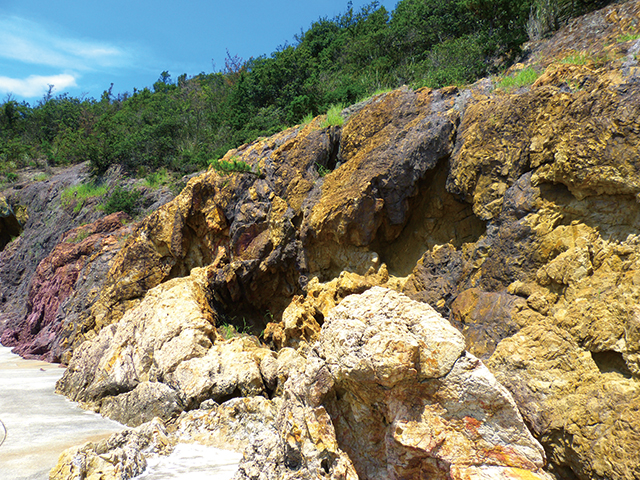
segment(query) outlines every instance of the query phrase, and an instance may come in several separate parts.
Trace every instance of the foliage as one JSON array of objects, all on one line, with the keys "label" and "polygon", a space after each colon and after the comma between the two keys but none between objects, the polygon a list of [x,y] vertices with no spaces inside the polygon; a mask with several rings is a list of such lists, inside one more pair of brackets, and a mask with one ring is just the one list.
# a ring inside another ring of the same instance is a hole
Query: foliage
[{"label": "foliage", "polygon": [[639,39],[640,39],[640,34],[624,34],[626,35],[622,35],[617,39],[617,43],[623,43],[629,41],[633,41]]},{"label": "foliage", "polygon": [[146,175],[145,182],[146,185],[154,189],[171,184],[171,175],[165,166],[161,168]]},{"label": "foliage", "polygon": [[301,125],[306,125],[310,124],[313,120],[314,117],[312,113],[309,113],[305,115],[301,121]]},{"label": "foliage", "polygon": [[247,323],[245,318],[243,317],[241,321],[242,322],[242,326],[239,325],[240,323],[236,317],[228,317],[223,315],[224,320],[217,328],[218,331],[222,336],[225,340],[245,335],[251,335],[251,327]]},{"label": "foliage", "polygon": [[78,232],[75,237],[66,240],[70,243],[78,243],[88,238],[89,234],[90,234],[88,229],[83,229]]},{"label": "foliage", "polygon": [[99,185],[94,182],[89,182],[73,186],[66,189],[62,192],[61,197],[62,204],[66,206],[74,205],[73,213],[78,213],[82,208],[87,200],[92,198],[104,196],[108,190],[106,185]]},{"label": "foliage", "polygon": [[514,75],[503,77],[498,83],[498,88],[508,90],[508,89],[517,88],[529,85],[535,82],[539,75],[533,68],[529,67],[518,71]]},{"label": "foliage", "polygon": [[[99,99],[73,98],[66,94],[54,96],[49,92],[33,106],[9,97],[0,105],[0,174],[5,177],[17,169],[36,164],[60,165],[89,161],[95,173],[103,173],[116,163],[131,173],[158,171],[163,168],[180,176],[205,168],[211,158],[222,158],[228,150],[327,112],[335,105],[349,105],[380,91],[405,85],[437,87],[470,83],[485,75],[498,73],[520,54],[520,45],[529,38],[545,35],[574,16],[604,5],[608,0],[400,0],[392,13],[375,1],[357,10],[349,3],[344,13],[333,18],[324,17],[271,54],[245,60],[228,53],[221,71],[189,77],[184,73],[175,80],[164,70],[152,87],[116,95],[108,88]],[[221,171],[254,173],[238,164],[224,165],[217,160],[211,165]],[[328,124],[340,124],[339,115],[334,115]],[[150,186],[165,180],[149,178]]]},{"label": "foliage", "polygon": [[609,61],[610,59],[606,53],[602,55],[594,55],[589,53],[583,52],[577,52],[569,55],[561,59],[559,63],[575,65],[592,65],[597,67],[602,65]]},{"label": "foliage", "polygon": [[258,166],[254,172],[252,166],[236,157],[232,157],[230,160],[218,159],[210,160],[210,166],[216,171],[224,175],[234,173],[248,173],[258,176],[262,175]]},{"label": "foliage", "polygon": [[98,185],[92,181],[88,183],[84,183],[69,187],[62,192],[61,197],[63,205],[68,205],[74,201],[79,202],[83,202],[87,199],[104,195],[107,191],[107,185]]},{"label": "foliage", "polygon": [[336,105],[331,105],[328,110],[326,114],[326,118],[322,125],[323,129],[330,126],[342,126],[344,122],[344,118],[341,113],[344,107],[341,103]]},{"label": "foliage", "polygon": [[109,214],[122,211],[132,216],[138,211],[137,203],[141,195],[139,191],[135,190],[128,190],[121,187],[117,186],[102,207],[105,213]]},{"label": "foliage", "polygon": [[330,173],[331,171],[330,169],[325,166],[320,164],[316,162],[315,166],[319,176],[322,177],[323,177]]},{"label": "foliage", "polygon": [[589,12],[603,7],[612,2],[609,0],[533,0],[527,25],[527,33],[531,39],[539,39],[544,37],[558,29],[570,19]]}]

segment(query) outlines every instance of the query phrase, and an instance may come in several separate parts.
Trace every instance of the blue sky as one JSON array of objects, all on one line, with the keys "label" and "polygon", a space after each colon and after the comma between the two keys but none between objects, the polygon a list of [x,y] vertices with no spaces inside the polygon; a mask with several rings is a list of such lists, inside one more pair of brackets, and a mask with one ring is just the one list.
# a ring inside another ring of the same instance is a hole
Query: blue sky
[{"label": "blue sky", "polygon": [[[270,53],[286,42],[292,43],[294,35],[308,29],[312,22],[323,16],[332,17],[346,11],[347,0],[308,1],[304,0],[278,0],[274,1],[234,0],[219,1],[187,0],[183,2],[136,0],[113,0],[102,2],[89,2],[85,0],[0,0],[0,102],[6,100],[8,93],[19,101],[26,100],[33,104],[46,93],[48,84],[54,85],[53,95],[67,92],[74,96],[84,95],[97,98],[113,83],[113,93],[132,92],[134,88],[151,87],[162,71],[168,70],[174,80],[183,72],[190,76],[203,72],[207,73],[222,70],[227,51],[244,59]],[[380,4],[392,12],[398,0],[381,0]],[[370,1],[353,0],[353,5],[356,10]]]}]

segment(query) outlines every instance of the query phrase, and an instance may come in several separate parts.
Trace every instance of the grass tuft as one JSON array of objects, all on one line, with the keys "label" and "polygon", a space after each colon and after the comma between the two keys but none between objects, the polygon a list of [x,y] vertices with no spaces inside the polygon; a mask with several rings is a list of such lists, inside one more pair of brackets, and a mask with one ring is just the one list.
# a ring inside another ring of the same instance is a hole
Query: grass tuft
[{"label": "grass tuft", "polygon": [[331,105],[327,112],[325,120],[321,127],[324,128],[331,126],[342,126],[344,123],[344,119],[341,114],[341,113],[344,108],[343,104],[335,104]]},{"label": "grass tuft", "polygon": [[84,184],[80,184],[67,188],[62,192],[61,197],[62,204],[66,206],[74,204],[73,213],[79,213],[84,205],[85,201],[91,198],[99,197],[103,196],[107,193],[108,189],[106,185],[98,185],[92,182]]},{"label": "grass tuft", "polygon": [[505,90],[522,87],[528,85],[533,84],[539,75],[532,67],[528,67],[524,69],[519,71],[513,75],[505,77],[498,82],[498,88]]}]

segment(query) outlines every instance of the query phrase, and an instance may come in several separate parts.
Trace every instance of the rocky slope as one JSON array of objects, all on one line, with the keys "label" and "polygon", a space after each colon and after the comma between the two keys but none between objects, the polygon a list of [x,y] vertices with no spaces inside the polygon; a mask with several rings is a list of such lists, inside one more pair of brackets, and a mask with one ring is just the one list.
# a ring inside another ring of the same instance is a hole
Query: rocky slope
[{"label": "rocky slope", "polygon": [[[95,223],[86,232],[107,235],[86,244],[53,246],[19,278],[10,268],[28,228],[0,253],[0,273],[3,277],[3,338],[15,339],[26,354],[34,352],[70,364],[57,390],[89,407],[146,432],[135,449],[155,448],[146,429],[166,429],[167,442],[197,441],[246,450],[237,478],[479,478],[640,479],[640,389],[640,236],[640,164],[637,159],[640,142],[640,1],[628,1],[578,19],[549,39],[530,46],[528,58],[509,73],[533,67],[541,74],[533,85],[506,89],[494,78],[466,88],[399,90],[374,97],[345,111],[343,127],[323,127],[321,118],[229,152],[225,158],[247,162],[255,172],[223,176],[211,170],[191,179],[182,193],[136,225],[102,230]],[[73,478],[74,458],[121,458],[104,452],[132,448],[121,438],[110,445],[90,445],[64,455],[53,478]],[[20,310],[4,282],[10,277],[32,307]],[[88,463],[83,474],[90,478],[98,470]]]}]

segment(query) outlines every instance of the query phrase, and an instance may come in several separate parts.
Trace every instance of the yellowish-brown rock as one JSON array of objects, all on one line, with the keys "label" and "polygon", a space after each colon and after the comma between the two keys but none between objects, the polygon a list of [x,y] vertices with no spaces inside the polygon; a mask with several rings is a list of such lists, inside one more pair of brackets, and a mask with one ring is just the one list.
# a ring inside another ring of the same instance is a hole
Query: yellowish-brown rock
[{"label": "yellowish-brown rock", "polygon": [[529,433],[511,397],[479,360],[465,352],[463,336],[430,307],[388,289],[373,287],[362,294],[348,296],[326,316],[318,342],[308,353],[304,369],[292,370],[284,389],[283,403],[276,420],[277,436],[260,439],[241,463],[238,478],[288,478],[289,472],[296,472],[292,478],[326,477],[333,478],[446,479],[450,478],[507,479],[519,474],[529,479],[550,479],[542,470],[545,462],[542,448]]},{"label": "yellowish-brown rock", "polygon": [[[77,351],[62,379],[58,382],[57,390],[78,401],[86,403],[126,423],[138,423],[151,419],[138,416],[139,410],[154,411],[144,408],[144,401],[132,406],[127,395],[135,394],[147,382],[162,382],[165,386],[148,390],[158,397],[157,402],[166,404],[167,410],[160,416],[167,418],[179,412],[179,407],[192,408],[207,399],[224,400],[239,392],[243,397],[265,393],[260,368],[263,357],[271,352],[260,346],[254,337],[240,336],[225,340],[217,335],[215,327],[215,313],[211,308],[206,286],[208,277],[207,269],[194,269],[191,276],[168,281],[152,289],[136,307],[128,311],[118,323],[102,329],[95,339],[84,343]],[[171,389],[175,401],[159,402],[164,398],[171,398]]]},{"label": "yellowish-brown rock", "polygon": [[602,373],[589,352],[579,347],[571,335],[546,321],[526,328],[512,337],[501,342],[488,363],[498,380],[513,393],[527,423],[546,448],[554,468],[560,476],[575,475],[581,479],[603,478],[621,480],[638,479],[640,468],[636,453],[640,447],[640,387],[637,381],[625,377],[616,372]]}]

